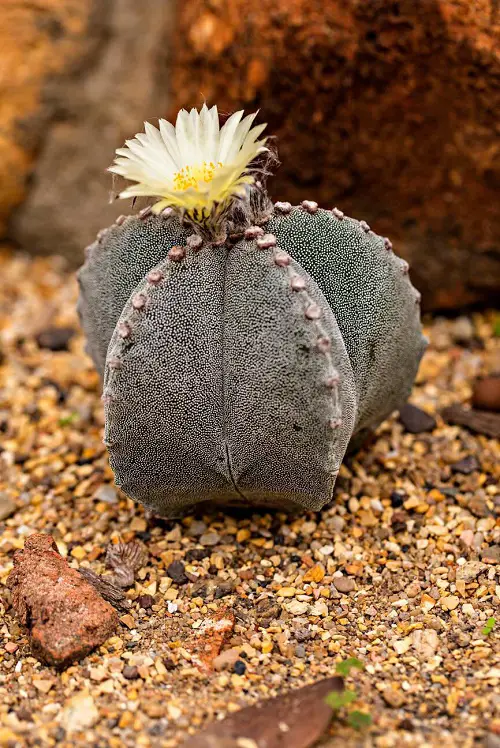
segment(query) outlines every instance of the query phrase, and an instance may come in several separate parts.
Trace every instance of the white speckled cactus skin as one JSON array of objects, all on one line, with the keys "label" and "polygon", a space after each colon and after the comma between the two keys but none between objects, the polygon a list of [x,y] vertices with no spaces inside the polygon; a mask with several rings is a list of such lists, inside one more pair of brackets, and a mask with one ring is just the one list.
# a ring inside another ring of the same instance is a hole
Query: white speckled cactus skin
[{"label": "white speckled cactus skin", "polygon": [[158,217],[145,210],[137,217],[121,218],[92,245],[79,275],[80,291],[79,312],[88,342],[88,350],[104,379],[105,438],[116,480],[126,493],[162,516],[176,516],[201,501],[319,510],[331,499],[337,473],[350,441],[357,435],[374,428],[407,399],[426,343],[420,330],[419,295],[409,281],[407,264],[395,256],[389,241],[374,234],[366,223],[347,218],[338,210],[320,210],[315,203],[306,201],[297,208],[278,202],[270,219],[216,247],[183,227],[172,210]]}]

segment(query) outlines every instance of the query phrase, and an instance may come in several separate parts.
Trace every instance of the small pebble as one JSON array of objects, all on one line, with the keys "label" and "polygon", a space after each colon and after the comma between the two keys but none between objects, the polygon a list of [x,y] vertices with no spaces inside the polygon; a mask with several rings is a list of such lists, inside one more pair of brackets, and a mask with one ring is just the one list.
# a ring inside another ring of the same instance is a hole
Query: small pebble
[{"label": "small pebble", "polygon": [[151,608],[154,603],[154,599],[151,595],[147,594],[141,594],[137,599],[140,608],[147,609],[145,610],[151,609]]},{"label": "small pebble", "polygon": [[486,549],[481,552],[481,557],[484,562],[490,564],[496,564],[500,563],[500,545],[493,545]]},{"label": "small pebble", "polygon": [[186,534],[190,537],[198,537],[204,534],[207,530],[207,526],[204,522],[195,520],[189,525],[189,527]]},{"label": "small pebble", "polygon": [[394,708],[398,708],[402,707],[406,700],[404,692],[400,690],[395,687],[389,686],[383,690],[382,695],[384,700],[390,707]]},{"label": "small pebble", "polygon": [[6,495],[3,491],[0,495],[0,522],[6,519],[14,514],[16,510],[16,503]]},{"label": "small pebble", "polygon": [[75,329],[68,327],[50,327],[40,331],[36,337],[36,341],[40,348],[51,350],[52,352],[68,351],[69,342],[75,336]]},{"label": "small pebble", "polygon": [[234,672],[239,675],[243,675],[244,674],[246,670],[246,666],[245,662],[241,660],[237,660],[234,664],[233,669]]},{"label": "small pebble", "polygon": [[452,595],[441,598],[440,602],[442,607],[447,610],[451,611],[455,610],[458,606],[460,602],[459,597],[455,595]]},{"label": "small pebble", "polygon": [[407,432],[415,434],[433,431],[436,426],[436,422],[434,418],[425,411],[407,402],[399,411],[399,419]]},{"label": "small pebble", "polygon": [[355,589],[355,582],[351,577],[339,576],[333,578],[333,583],[336,589],[343,594],[347,594]]},{"label": "small pebble", "polygon": [[470,455],[451,465],[451,469],[453,473],[457,473],[467,475],[471,474],[471,473],[480,469],[480,465],[475,455]]},{"label": "small pebble", "polygon": [[184,564],[179,560],[174,560],[167,568],[167,575],[177,584],[184,584],[188,581],[188,577],[186,576]]},{"label": "small pebble", "polygon": [[204,534],[200,538],[200,543],[205,546],[209,546],[209,547],[217,545],[220,541],[220,537],[218,533],[214,532],[209,532]]},{"label": "small pebble", "polygon": [[473,407],[478,409],[496,412],[500,412],[500,373],[493,375],[478,379],[474,383],[472,395],[472,403]]},{"label": "small pebble", "polygon": [[126,665],[123,669],[122,674],[125,679],[130,680],[135,680],[140,677],[138,669],[136,666]]},{"label": "small pebble", "polygon": [[227,669],[232,669],[237,661],[239,661],[240,655],[240,647],[232,647],[234,648],[227,649],[223,651],[214,658],[213,662],[213,666],[214,670],[219,671]]},{"label": "small pebble", "polygon": [[101,501],[108,504],[113,504],[117,503],[118,499],[118,495],[116,490],[113,486],[109,485],[102,485],[93,495],[92,497],[94,500]]},{"label": "small pebble", "polygon": [[487,517],[490,513],[488,506],[485,499],[479,496],[474,495],[470,500],[467,505],[468,509],[477,517],[482,518]]},{"label": "small pebble", "polygon": [[394,508],[398,508],[402,506],[404,502],[405,498],[403,494],[393,491],[390,498],[391,502],[391,506]]},{"label": "small pebble", "polygon": [[456,319],[451,328],[451,335],[455,342],[464,344],[468,343],[474,338],[474,327],[471,321],[468,317],[462,316]]},{"label": "small pebble", "polygon": [[421,586],[419,581],[415,580],[407,587],[405,591],[407,596],[410,598],[415,598],[421,591]]}]

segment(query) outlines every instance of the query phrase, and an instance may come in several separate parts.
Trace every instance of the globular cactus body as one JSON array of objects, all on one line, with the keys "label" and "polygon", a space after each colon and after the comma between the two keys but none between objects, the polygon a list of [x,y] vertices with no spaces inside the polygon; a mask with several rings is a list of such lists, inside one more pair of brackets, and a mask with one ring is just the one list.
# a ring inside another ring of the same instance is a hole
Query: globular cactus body
[{"label": "globular cactus body", "polygon": [[281,202],[261,226],[250,227],[221,244],[210,243],[182,225],[174,213],[127,218],[100,235],[79,275],[81,290],[79,310],[88,341],[88,349],[104,379],[105,437],[118,486],[163,516],[174,516],[199,501],[319,509],[331,499],[338,469],[351,439],[375,427],[408,397],[425,345],[421,332],[417,293],[409,281],[407,264],[395,256],[388,241],[376,236],[366,224],[343,216],[340,211],[319,210],[313,202],[294,208]]}]

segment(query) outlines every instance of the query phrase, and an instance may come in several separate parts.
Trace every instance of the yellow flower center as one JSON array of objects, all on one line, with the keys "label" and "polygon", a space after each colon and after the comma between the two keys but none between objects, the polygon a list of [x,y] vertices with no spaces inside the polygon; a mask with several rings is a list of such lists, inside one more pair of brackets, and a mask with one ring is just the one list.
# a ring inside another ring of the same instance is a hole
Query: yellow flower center
[{"label": "yellow flower center", "polygon": [[203,161],[201,165],[190,166],[190,165],[184,167],[174,175],[173,181],[175,189],[179,191],[183,191],[189,188],[197,188],[200,182],[209,183],[213,179],[215,171],[222,166],[222,162],[216,163]]}]

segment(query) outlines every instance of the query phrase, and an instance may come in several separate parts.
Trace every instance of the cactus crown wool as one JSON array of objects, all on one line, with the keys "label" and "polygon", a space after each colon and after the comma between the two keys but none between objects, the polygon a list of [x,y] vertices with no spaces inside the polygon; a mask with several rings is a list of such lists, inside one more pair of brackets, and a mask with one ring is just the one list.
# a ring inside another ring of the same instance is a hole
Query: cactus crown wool
[{"label": "cactus crown wool", "polygon": [[[99,233],[79,274],[80,289],[79,312],[87,337],[88,349],[104,379],[105,437],[117,483],[129,494],[163,516],[175,516],[199,501],[318,510],[330,500],[340,465],[349,444],[373,429],[408,397],[426,343],[421,333],[418,293],[409,282],[408,265],[394,254],[389,240],[377,236],[366,223],[346,217],[339,209],[321,210],[315,202],[306,200],[296,208],[285,202],[271,203],[261,184],[245,182],[245,192],[227,199],[225,210],[211,212],[210,230],[175,200],[158,214],[146,207],[137,217],[120,217],[114,226]],[[184,171],[178,183],[183,186],[196,177]]]}]

